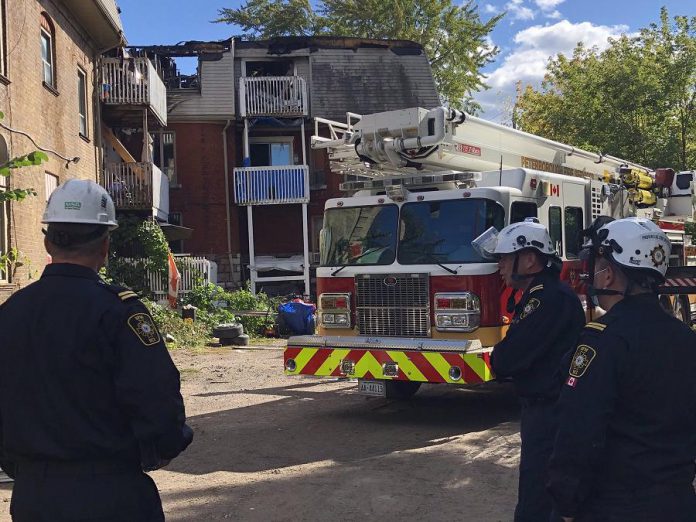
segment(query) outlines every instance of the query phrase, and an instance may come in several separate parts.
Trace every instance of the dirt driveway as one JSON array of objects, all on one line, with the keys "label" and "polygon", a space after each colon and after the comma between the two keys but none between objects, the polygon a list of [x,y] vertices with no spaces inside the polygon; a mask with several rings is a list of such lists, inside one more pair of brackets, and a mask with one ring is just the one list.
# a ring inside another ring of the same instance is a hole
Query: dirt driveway
[{"label": "dirt driveway", "polygon": [[[229,520],[274,521],[424,520],[511,521],[516,497],[517,466],[519,459],[518,406],[509,388],[495,384],[472,389],[433,386],[422,388],[410,402],[395,402],[357,395],[355,383],[328,379],[289,378],[282,375],[282,349],[276,345],[242,350],[210,349],[203,353],[176,351],[173,356],[182,373],[183,389],[189,420],[197,435],[192,446],[166,469],[154,473],[169,521]],[[8,519],[10,486],[0,486],[0,520]]]}]

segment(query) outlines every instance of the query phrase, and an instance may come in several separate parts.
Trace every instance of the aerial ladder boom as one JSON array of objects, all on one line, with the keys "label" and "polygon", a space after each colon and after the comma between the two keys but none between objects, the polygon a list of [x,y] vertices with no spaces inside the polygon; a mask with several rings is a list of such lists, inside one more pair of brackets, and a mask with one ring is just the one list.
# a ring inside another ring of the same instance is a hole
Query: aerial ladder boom
[{"label": "aerial ladder boom", "polygon": [[[363,115],[349,113],[345,124],[316,117],[312,148],[327,148],[333,172],[371,177],[397,177],[411,175],[417,171],[435,171],[452,170],[460,172],[478,172],[522,167],[593,179],[612,181],[618,177],[619,167],[629,168],[636,175],[649,175],[649,169],[619,158],[590,152],[481,119],[453,109],[440,107],[433,109],[414,108]],[[320,136],[321,124],[328,127],[329,137]]]}]

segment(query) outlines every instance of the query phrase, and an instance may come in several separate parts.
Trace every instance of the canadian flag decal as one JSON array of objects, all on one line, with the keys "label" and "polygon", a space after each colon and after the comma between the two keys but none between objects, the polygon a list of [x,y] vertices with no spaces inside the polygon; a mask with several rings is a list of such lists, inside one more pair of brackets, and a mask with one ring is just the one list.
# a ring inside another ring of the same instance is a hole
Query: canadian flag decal
[{"label": "canadian flag decal", "polygon": [[551,195],[554,196],[560,196],[560,185],[551,185]]}]

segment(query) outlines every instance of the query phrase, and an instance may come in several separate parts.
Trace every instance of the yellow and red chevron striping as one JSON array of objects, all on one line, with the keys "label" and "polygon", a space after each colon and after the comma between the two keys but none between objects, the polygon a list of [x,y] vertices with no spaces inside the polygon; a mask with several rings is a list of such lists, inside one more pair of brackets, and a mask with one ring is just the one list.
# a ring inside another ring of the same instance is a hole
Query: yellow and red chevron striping
[{"label": "yellow and red chevron striping", "polygon": [[[423,382],[469,384],[485,382],[493,379],[488,352],[471,354],[450,352],[381,350],[315,348],[287,347],[284,353],[284,359],[287,369],[287,361],[291,359],[295,362],[293,371],[285,370],[287,375],[346,376],[357,378],[382,378]],[[397,377],[384,377],[383,368],[384,363],[396,363],[398,371]],[[354,372],[348,375],[342,373],[341,362],[345,360],[354,363]],[[461,371],[461,378],[457,380],[451,379],[450,372],[451,367],[458,367]]]}]

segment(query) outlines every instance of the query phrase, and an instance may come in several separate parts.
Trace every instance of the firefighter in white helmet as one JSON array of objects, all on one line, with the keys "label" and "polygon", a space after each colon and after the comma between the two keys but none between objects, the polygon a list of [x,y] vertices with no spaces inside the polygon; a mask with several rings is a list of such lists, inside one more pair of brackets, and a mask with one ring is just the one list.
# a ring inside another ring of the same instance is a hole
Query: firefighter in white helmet
[{"label": "firefighter in white helmet", "polygon": [[607,313],[584,328],[574,350],[569,353],[564,383],[559,403],[559,429],[550,466],[549,486],[558,520],[573,521],[615,520],[688,522],[696,520],[696,497],[693,486],[696,447],[696,335],[689,327],[666,312],[659,303],[657,289],[665,278],[671,246],[664,232],[649,219],[626,218],[604,223],[590,237],[588,252],[593,269],[589,293]]},{"label": "firefighter in white helmet", "polygon": [[[557,424],[554,406],[560,392],[561,382],[560,372],[562,358],[572,348],[585,321],[583,309],[576,294],[560,280],[561,263],[547,229],[534,218],[529,218],[523,222],[511,224],[498,232],[491,228],[473,242],[474,247],[485,257],[497,259],[501,276],[512,292],[508,312],[514,312],[511,324],[504,338],[495,346],[491,356],[491,366],[498,378],[512,378],[522,406],[520,435],[522,443],[518,495],[514,521],[519,522],[546,521],[550,519],[552,507],[551,498],[545,488],[546,474]],[[514,295],[520,291],[522,295],[516,305]]]},{"label": "firefighter in white helmet", "polygon": [[143,471],[157,468],[178,455],[191,442],[192,432],[185,424],[184,406],[179,388],[179,374],[147,309],[130,289],[106,284],[96,272],[103,266],[109,250],[109,231],[117,227],[113,201],[102,187],[91,181],[71,180],[58,187],[49,199],[43,221],[46,225],[44,245],[53,259],[38,281],[16,292],[0,309],[0,463],[15,479],[11,510],[14,520],[165,520],[156,486]]}]

